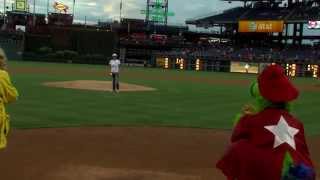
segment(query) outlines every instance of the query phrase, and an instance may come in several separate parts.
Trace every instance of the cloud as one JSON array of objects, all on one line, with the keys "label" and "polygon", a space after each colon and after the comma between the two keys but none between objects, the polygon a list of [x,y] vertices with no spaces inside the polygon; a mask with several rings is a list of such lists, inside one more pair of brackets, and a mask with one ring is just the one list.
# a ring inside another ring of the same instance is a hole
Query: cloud
[{"label": "cloud", "polygon": [[106,6],[105,4],[103,11],[104,9],[104,12],[108,13],[112,13],[113,11],[113,5],[111,4],[107,4]]},{"label": "cloud", "polygon": [[103,12],[93,11],[89,13],[91,14],[91,15],[95,17],[100,17],[104,15],[104,13]]},{"label": "cloud", "polygon": [[[236,6],[242,5],[240,3],[234,2],[231,5],[227,2],[219,0],[169,0],[169,11],[175,13],[175,16],[169,18],[169,23],[184,23],[186,19],[197,17],[202,15],[211,13],[212,12],[219,11]],[[76,0],[75,9],[75,18],[78,20],[83,20],[85,16],[89,19],[93,21],[97,21],[98,19],[105,20],[103,19],[113,18],[118,19],[120,12],[120,4],[121,0]],[[140,10],[146,9],[146,0],[122,0],[123,2],[122,16],[130,18],[140,18],[144,19],[146,15],[140,14]],[[46,14],[47,0],[36,0],[37,4],[36,11],[38,13],[42,13]],[[71,7],[69,13],[72,13],[72,8],[73,0],[57,0]],[[51,13],[53,10],[52,5],[56,0],[49,0],[50,8]],[[33,10],[33,0],[28,0],[30,6],[30,10]],[[7,6],[12,4],[8,2],[14,0],[7,0]],[[1,12],[3,8],[3,3],[0,3]]]},{"label": "cloud", "polygon": [[97,3],[95,2],[90,2],[86,4],[89,6],[97,6]]}]

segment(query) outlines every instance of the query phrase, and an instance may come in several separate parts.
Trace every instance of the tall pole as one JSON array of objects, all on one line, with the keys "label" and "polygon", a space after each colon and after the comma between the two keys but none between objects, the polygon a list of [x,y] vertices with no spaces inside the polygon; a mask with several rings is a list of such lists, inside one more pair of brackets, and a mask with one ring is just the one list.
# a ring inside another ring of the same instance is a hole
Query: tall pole
[{"label": "tall pole", "polygon": [[147,0],[146,15],[145,23],[146,23],[148,31],[149,29],[150,25],[149,27],[150,23],[149,25],[150,16],[149,18],[150,8],[150,0]]},{"label": "tall pole", "polygon": [[146,11],[147,9],[146,16],[146,22],[149,22],[149,18],[150,8],[150,0],[147,0],[147,4]]},{"label": "tall pole", "polygon": [[49,0],[47,0],[47,17],[49,14]]},{"label": "tall pole", "polygon": [[35,12],[36,0],[33,0],[34,4],[33,5],[33,14],[35,14]]},{"label": "tall pole", "polygon": [[33,26],[35,26],[36,25],[35,12],[36,0],[33,0],[34,4],[33,5]]},{"label": "tall pole", "polygon": [[164,21],[165,25],[166,26],[168,22],[168,8],[169,4],[168,6],[169,1],[168,3],[169,0],[165,0],[165,15],[164,13],[165,17],[164,16],[165,20],[165,23]]},{"label": "tall pole", "polygon": [[4,7],[3,11],[4,15],[6,11],[6,0],[2,1],[4,2],[3,9]]},{"label": "tall pole", "polygon": [[74,15],[75,13],[74,14],[75,8],[75,0],[73,0],[73,6],[72,15],[74,19]]},{"label": "tall pole", "polygon": [[121,0],[120,5],[120,14],[119,21],[121,24],[122,14],[123,1]]},{"label": "tall pole", "polygon": [[5,19],[6,15],[5,17],[6,13],[6,0],[4,0],[4,2],[3,9],[4,7],[3,12],[3,16],[4,26],[6,23],[6,17]]}]

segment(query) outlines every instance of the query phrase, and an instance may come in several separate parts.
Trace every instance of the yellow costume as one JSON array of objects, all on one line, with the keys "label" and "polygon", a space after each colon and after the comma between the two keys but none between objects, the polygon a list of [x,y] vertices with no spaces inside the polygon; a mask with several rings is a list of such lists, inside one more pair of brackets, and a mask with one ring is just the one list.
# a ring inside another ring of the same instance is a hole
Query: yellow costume
[{"label": "yellow costume", "polygon": [[5,104],[12,102],[16,100],[18,96],[18,93],[16,89],[12,84],[8,73],[6,71],[2,70],[0,70],[0,149],[2,149],[6,147],[7,143],[7,136],[9,132],[10,127],[9,116],[6,112],[5,108]]}]

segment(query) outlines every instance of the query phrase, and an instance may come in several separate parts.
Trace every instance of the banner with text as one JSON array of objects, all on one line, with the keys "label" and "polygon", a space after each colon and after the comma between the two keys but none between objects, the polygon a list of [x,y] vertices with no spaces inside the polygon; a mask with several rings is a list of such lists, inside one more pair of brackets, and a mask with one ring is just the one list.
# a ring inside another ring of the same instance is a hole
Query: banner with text
[{"label": "banner with text", "polygon": [[247,21],[243,20],[245,21],[239,21],[239,32],[262,32],[266,33],[271,32],[269,33],[278,32],[282,32],[284,27],[284,22],[282,21],[272,21],[274,20],[266,21]]}]

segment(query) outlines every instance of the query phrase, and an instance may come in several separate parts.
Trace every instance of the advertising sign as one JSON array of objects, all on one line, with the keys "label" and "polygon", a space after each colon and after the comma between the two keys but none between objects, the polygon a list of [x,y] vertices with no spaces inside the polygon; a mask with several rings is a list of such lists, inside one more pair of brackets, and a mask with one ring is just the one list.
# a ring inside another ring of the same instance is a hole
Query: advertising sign
[{"label": "advertising sign", "polygon": [[320,21],[308,21],[308,29],[320,29]]},{"label": "advertising sign", "polygon": [[27,11],[27,0],[16,0],[15,5],[16,5],[15,10],[18,11]]},{"label": "advertising sign", "polygon": [[262,21],[258,20],[260,21],[239,21],[239,32],[261,32],[266,33],[271,32],[269,33],[277,32],[281,32],[283,31],[284,23],[283,21]]},{"label": "advertising sign", "polygon": [[61,13],[62,12],[67,13],[67,12],[69,9],[70,8],[66,5],[62,3],[58,2],[54,2],[53,7],[55,10],[60,12]]}]

